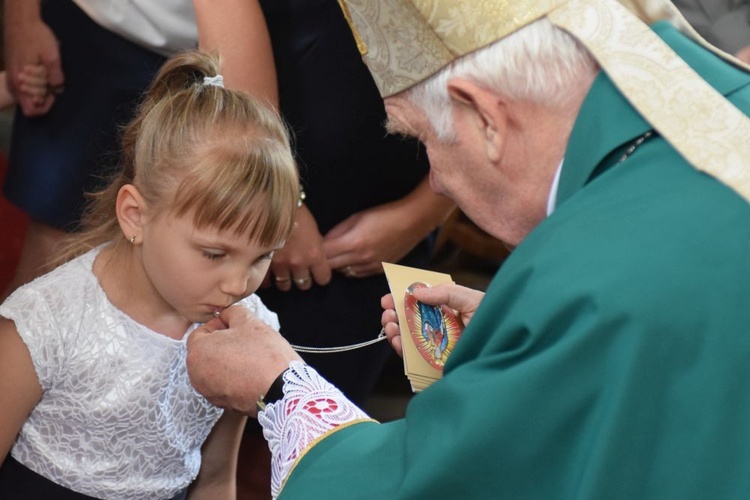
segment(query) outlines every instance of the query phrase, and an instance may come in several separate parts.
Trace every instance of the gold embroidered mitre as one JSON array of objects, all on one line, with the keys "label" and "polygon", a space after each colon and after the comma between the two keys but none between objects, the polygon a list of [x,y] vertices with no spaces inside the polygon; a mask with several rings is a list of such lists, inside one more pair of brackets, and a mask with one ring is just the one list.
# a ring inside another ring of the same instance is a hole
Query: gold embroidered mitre
[{"label": "gold embroidered mitre", "polygon": [[[363,56],[384,98],[398,93],[427,78],[458,58],[501,39],[530,23],[557,10],[567,10],[573,2],[566,0],[339,0]],[[691,36],[697,37],[671,3],[665,0],[620,0],[647,23],[669,18],[681,28],[690,31]]]},{"label": "gold embroidered mitre", "polygon": [[[339,0],[364,59],[383,97],[394,95],[428,78],[455,60],[501,39],[543,17],[567,32],[584,45],[623,94],[654,128],[660,134],[696,168],[715,176],[750,201],[750,120],[704,81],[647,26],[659,20],[668,20],[684,33],[714,52],[740,66],[746,66],[706,43],[689,25],[669,0]],[[679,96],[691,95],[689,100],[679,100]]]}]

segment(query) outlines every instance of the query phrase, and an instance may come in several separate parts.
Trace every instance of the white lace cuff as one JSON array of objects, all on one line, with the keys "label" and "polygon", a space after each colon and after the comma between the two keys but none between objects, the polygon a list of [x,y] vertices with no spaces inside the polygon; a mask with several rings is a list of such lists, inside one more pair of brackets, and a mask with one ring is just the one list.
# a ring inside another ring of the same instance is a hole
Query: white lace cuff
[{"label": "white lace cuff", "polygon": [[283,376],[283,398],[276,402],[267,404],[264,411],[259,412],[258,420],[263,429],[263,434],[268,443],[272,455],[271,464],[271,489],[273,498],[277,497],[286,479],[299,459],[322,437],[332,431],[360,421],[373,421],[359,408],[345,397],[341,391],[328,382],[311,367],[299,361],[293,361]]}]

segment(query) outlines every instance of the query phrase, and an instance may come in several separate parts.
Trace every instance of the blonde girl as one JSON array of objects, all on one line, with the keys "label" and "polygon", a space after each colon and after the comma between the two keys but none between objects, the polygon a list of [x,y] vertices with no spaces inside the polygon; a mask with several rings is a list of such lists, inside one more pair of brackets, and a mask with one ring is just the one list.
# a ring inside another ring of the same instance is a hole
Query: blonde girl
[{"label": "blonde girl", "polygon": [[155,78],[133,122],[123,132],[123,169],[108,188],[95,196],[82,233],[60,267],[16,291],[0,307],[0,461],[0,498],[106,498],[110,499],[233,498],[235,494],[236,456],[245,419],[212,406],[190,386],[185,367],[185,342],[191,331],[231,304],[240,304],[277,329],[277,319],[253,293],[265,277],[274,250],[281,246],[292,229],[299,185],[287,133],[276,113],[245,94],[222,88],[217,58],[199,53],[184,53],[168,61]]}]

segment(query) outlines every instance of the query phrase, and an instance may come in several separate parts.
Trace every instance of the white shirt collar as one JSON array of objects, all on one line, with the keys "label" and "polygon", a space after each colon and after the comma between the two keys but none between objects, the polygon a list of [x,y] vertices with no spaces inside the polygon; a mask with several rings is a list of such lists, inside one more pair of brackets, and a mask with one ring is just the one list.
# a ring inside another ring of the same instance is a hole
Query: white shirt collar
[{"label": "white shirt collar", "polygon": [[564,158],[562,159],[557,169],[551,185],[550,191],[547,204],[547,217],[554,211],[557,199],[557,194],[559,186],[559,182]]}]

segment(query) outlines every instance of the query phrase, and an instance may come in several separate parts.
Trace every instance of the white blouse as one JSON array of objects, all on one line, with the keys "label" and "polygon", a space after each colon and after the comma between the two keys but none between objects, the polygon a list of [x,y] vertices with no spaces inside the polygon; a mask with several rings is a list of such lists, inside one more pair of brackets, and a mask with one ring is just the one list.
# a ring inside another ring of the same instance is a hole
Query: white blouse
[{"label": "white blouse", "polygon": [[[181,341],[155,332],[136,322],[110,302],[91,270],[98,248],[19,289],[0,306],[0,315],[13,320],[20,336],[28,348],[43,392],[42,398],[23,426],[10,453],[17,461],[41,475],[71,490],[98,498],[119,499],[169,498],[188,486],[197,475],[201,465],[200,447],[223,411],[206,401],[190,384],[185,363],[187,337],[198,325],[192,325]],[[257,296],[252,295],[240,303],[272,327],[278,329],[277,316],[265,307]]]},{"label": "white blouse", "polygon": [[166,56],[173,55],[179,51],[197,48],[198,35],[196,19],[192,0],[73,0],[92,20],[104,28],[150,50]]}]

